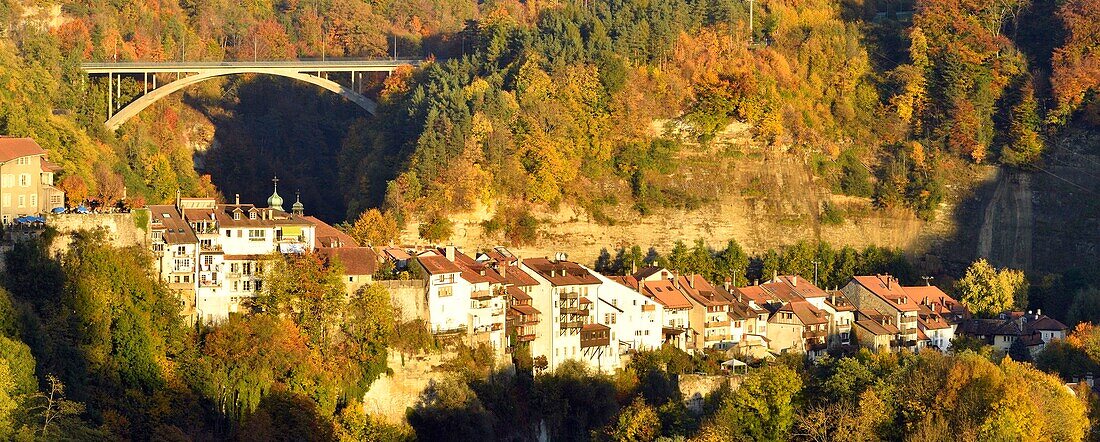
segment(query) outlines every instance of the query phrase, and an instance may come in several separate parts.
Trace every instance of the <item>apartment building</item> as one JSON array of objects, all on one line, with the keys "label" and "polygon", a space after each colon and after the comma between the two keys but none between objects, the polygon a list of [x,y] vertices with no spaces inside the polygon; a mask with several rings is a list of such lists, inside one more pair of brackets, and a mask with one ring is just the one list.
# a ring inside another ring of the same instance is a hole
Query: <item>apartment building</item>
[{"label": "apartment building", "polygon": [[548,369],[553,370],[567,360],[579,360],[596,370],[609,371],[619,367],[620,363],[617,338],[609,326],[596,322],[593,300],[599,297],[601,280],[581,265],[565,260],[565,256],[559,256],[554,259],[542,258],[524,259],[518,267],[538,282],[531,292],[534,307],[541,312],[545,312],[544,318],[538,325],[538,333],[531,346],[532,356],[546,357]]},{"label": "apartment building", "polygon": [[424,271],[426,288],[429,327],[433,334],[466,334],[469,323],[469,312],[472,290],[471,285],[461,277],[462,269],[454,263],[454,247],[447,247],[442,255],[435,251],[424,252],[412,261]]},{"label": "apartment building", "polygon": [[894,328],[898,328],[898,335],[890,342],[891,348],[916,351],[920,340],[918,334],[918,316],[920,308],[906,293],[904,289],[895,277],[888,275],[876,275],[874,276],[855,276],[842,290],[847,298],[855,305],[858,310],[885,322]]},{"label": "apartment building", "polygon": [[731,319],[729,314],[733,303],[728,294],[717,290],[700,275],[683,275],[674,277],[674,285],[685,294],[692,305],[689,324],[696,339],[695,348],[700,349],[715,347],[727,347],[733,342],[731,338]]},{"label": "apartment building", "polygon": [[650,266],[641,269],[623,280],[628,286],[633,288],[662,306],[662,334],[663,342],[669,344],[686,351],[696,349],[699,340],[697,330],[691,327],[691,314],[694,307],[686,294],[677,288],[674,282],[675,275],[669,270],[660,267]]},{"label": "apartment building", "polygon": [[56,208],[64,207],[64,193],[54,186],[54,175],[60,168],[47,160],[47,152],[31,138],[22,138],[0,137],[0,218],[5,225],[19,217],[47,213]]},{"label": "apartment building", "polygon": [[600,280],[601,284],[596,311],[596,317],[613,330],[619,342],[621,353],[633,350],[650,350],[658,348],[663,344],[661,319],[665,310],[661,304],[616,280],[587,269]]},{"label": "apartment building", "polygon": [[[177,198],[175,204],[150,206],[150,247],[155,256],[159,274],[182,297],[185,315],[192,321],[217,322],[224,320],[231,314],[247,312],[251,307],[251,299],[262,290],[265,262],[272,253],[303,253],[315,249],[315,224],[298,213],[287,213],[282,210],[282,201],[276,191],[268,201],[268,208],[241,203],[238,196],[232,204],[220,204],[213,198]],[[300,209],[300,200],[294,207]]]}]

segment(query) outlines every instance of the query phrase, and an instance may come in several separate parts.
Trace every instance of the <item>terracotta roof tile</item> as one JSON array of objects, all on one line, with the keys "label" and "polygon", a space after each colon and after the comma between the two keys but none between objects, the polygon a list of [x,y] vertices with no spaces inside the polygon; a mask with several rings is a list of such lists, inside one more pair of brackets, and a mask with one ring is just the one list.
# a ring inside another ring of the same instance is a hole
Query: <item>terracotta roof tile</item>
[{"label": "terracotta roof tile", "polygon": [[22,138],[0,137],[0,162],[7,162],[17,158],[33,155],[43,155],[47,152],[31,138]]},{"label": "terracotta roof tile", "polygon": [[318,248],[317,253],[327,260],[336,260],[343,266],[345,275],[372,275],[378,271],[378,256],[374,251],[366,247],[349,247],[329,248]]}]

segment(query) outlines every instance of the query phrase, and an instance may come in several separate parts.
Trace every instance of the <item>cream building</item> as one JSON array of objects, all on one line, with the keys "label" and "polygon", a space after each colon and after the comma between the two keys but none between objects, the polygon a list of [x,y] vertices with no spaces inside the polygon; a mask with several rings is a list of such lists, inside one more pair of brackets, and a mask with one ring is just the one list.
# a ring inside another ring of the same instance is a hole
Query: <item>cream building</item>
[{"label": "cream building", "polygon": [[0,217],[5,225],[22,216],[43,214],[59,207],[64,207],[64,193],[54,187],[54,173],[59,170],[58,166],[46,160],[47,153],[32,138],[10,138],[0,137]]}]

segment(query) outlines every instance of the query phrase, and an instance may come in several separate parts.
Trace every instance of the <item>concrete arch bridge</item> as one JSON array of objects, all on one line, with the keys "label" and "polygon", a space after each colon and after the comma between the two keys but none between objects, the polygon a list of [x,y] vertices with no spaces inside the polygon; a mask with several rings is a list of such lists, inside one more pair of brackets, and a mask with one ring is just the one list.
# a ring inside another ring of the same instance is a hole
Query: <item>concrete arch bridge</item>
[{"label": "concrete arch bridge", "polygon": [[[281,76],[309,83],[339,94],[372,114],[376,113],[378,104],[360,92],[364,73],[377,72],[391,73],[400,66],[418,66],[422,61],[413,59],[371,59],[365,60],[311,61],[305,60],[235,62],[169,62],[83,63],[82,68],[90,75],[106,75],[108,82],[108,118],[104,125],[110,130],[115,130],[131,118],[160,99],[184,88],[215,77],[240,74],[260,74]],[[123,76],[140,77],[139,81],[143,83],[143,94],[136,99],[126,104],[121,103],[121,80]],[[329,73],[349,73],[350,84],[346,85],[329,79]],[[175,74],[176,80],[157,86],[157,74]]]}]

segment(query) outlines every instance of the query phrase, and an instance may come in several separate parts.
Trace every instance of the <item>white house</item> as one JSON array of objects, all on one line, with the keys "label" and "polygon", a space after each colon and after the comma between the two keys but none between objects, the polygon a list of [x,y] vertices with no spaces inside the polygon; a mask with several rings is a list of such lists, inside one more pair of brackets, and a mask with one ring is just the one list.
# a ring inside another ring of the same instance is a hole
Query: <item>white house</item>
[{"label": "white house", "polygon": [[433,251],[427,252],[416,257],[415,261],[423,270],[426,276],[426,287],[429,322],[431,331],[436,334],[459,333],[466,334],[469,321],[469,312],[471,304],[471,285],[460,276],[462,269],[453,263],[454,255],[454,247],[447,247],[444,252],[450,256],[440,255]]}]

